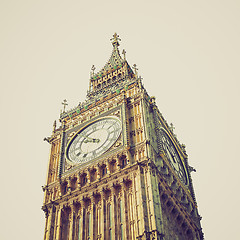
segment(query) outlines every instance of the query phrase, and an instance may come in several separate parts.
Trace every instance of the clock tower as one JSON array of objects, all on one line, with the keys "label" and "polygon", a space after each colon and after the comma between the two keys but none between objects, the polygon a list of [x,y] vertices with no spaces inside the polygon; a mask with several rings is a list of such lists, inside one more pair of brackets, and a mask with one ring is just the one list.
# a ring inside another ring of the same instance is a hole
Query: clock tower
[{"label": "clock tower", "polygon": [[188,165],[188,157],[184,145],[180,144],[173,132],[173,126],[168,124],[156,105],[154,97],[150,97],[142,84],[142,79],[137,74],[136,64],[131,68],[126,59],[124,49],[121,57],[119,50],[119,36],[114,34],[112,40],[113,49],[109,60],[99,72],[95,73],[95,67],[92,68],[86,100],[73,109],[66,111],[67,102],[63,101],[64,109],[60,116],[61,127],[57,128],[55,122],[51,136],[44,139],[51,145],[49,163],[46,184],[43,188],[44,192],[44,201],[42,209],[45,213],[46,218],[44,240],[145,240],[149,239],[168,240],[199,240],[203,238],[199,215],[190,174],[194,169]]}]

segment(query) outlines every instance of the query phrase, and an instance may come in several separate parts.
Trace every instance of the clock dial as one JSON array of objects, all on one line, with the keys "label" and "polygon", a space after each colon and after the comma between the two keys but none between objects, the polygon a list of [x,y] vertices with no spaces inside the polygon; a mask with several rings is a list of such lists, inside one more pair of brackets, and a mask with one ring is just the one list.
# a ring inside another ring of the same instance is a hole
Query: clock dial
[{"label": "clock dial", "polygon": [[167,158],[173,168],[179,177],[182,182],[186,185],[188,184],[186,172],[182,161],[174,145],[165,131],[161,130],[161,139],[163,146],[164,151]]},{"label": "clock dial", "polygon": [[115,142],[118,138],[121,132],[121,123],[117,118],[104,118],[96,121],[92,123],[83,129],[78,132],[69,143],[67,147],[66,152],[67,159],[73,163],[84,163],[89,161],[99,156],[108,150]]}]

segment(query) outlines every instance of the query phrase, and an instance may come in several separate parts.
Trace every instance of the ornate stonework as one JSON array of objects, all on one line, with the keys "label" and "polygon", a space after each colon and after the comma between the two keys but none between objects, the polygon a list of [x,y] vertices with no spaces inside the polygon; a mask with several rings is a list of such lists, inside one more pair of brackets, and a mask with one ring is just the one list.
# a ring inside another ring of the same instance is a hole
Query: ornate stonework
[{"label": "ornate stonework", "polygon": [[[79,104],[76,108],[66,111],[67,101],[63,101],[64,109],[60,116],[61,127],[57,128],[54,122],[52,135],[44,139],[51,144],[51,150],[46,184],[43,188],[44,192],[44,202],[43,207],[46,217],[45,233],[44,240],[83,240],[92,239],[111,240],[160,239],[168,240],[203,239],[199,216],[190,173],[194,169],[188,165],[188,158],[184,145],[180,144],[173,132],[174,128],[171,123],[170,127],[156,106],[155,98],[148,95],[142,84],[142,79],[138,77],[136,65],[132,69],[126,61],[125,51],[123,51],[124,59],[119,52],[119,36],[115,33],[112,39],[113,49],[111,57],[104,67],[98,73],[94,73],[95,69],[93,65],[86,101]],[[108,145],[104,149],[103,154],[80,164],[73,163],[67,157],[66,152],[74,137],[85,132],[82,142],[76,143],[74,150],[77,157],[79,155],[78,151],[84,147],[84,156],[96,153],[107,140],[111,141],[112,137],[115,133],[107,121],[100,127],[87,132],[88,127],[98,121],[112,118],[117,119],[121,124],[121,132],[115,142]]]}]

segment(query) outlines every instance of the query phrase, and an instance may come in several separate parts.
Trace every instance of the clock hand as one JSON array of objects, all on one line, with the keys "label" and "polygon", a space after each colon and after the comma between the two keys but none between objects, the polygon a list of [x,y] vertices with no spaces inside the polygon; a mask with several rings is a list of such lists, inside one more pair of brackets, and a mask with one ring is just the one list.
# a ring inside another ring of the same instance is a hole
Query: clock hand
[{"label": "clock hand", "polygon": [[85,143],[92,142],[92,140],[86,139],[83,141]]},{"label": "clock hand", "polygon": [[86,143],[91,142],[96,143],[100,142],[100,139],[93,138],[87,137],[85,137],[84,143]]}]

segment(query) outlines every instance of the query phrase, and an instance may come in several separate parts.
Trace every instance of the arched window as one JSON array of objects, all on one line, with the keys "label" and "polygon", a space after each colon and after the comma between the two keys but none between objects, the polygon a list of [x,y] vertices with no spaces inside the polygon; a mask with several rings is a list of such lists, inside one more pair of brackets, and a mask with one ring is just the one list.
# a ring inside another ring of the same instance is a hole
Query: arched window
[{"label": "arched window", "polygon": [[62,183],[61,188],[61,194],[64,195],[67,193],[67,182],[63,182],[65,183]]},{"label": "arched window", "polygon": [[90,175],[90,181],[93,182],[97,179],[97,173],[96,169],[92,169],[94,170],[91,170]]},{"label": "arched window", "polygon": [[87,181],[87,175],[85,172],[83,175],[82,173],[80,180],[81,178],[81,186],[82,186],[86,185]]},{"label": "arched window", "polygon": [[91,239],[91,213],[88,213],[87,215],[86,224],[87,222],[86,227],[86,231],[87,235],[86,233],[87,237],[88,240]]},{"label": "arched window", "polygon": [[116,160],[112,160],[114,161],[111,161],[110,166],[110,172],[113,173],[116,171],[117,167],[117,165]]},{"label": "arched window", "polygon": [[61,239],[68,239],[69,231],[69,218],[70,210],[68,209],[64,209],[66,210],[62,211],[61,216]]},{"label": "arched window", "polygon": [[102,164],[101,171],[101,177],[104,177],[107,173],[107,168],[105,164],[103,166]]},{"label": "arched window", "polygon": [[127,163],[127,159],[125,155],[123,155],[122,157],[121,155],[120,162],[121,168],[122,168],[126,167]]},{"label": "arched window", "polygon": [[77,178],[73,178],[72,180],[71,178],[71,190],[74,191],[76,189],[77,185]]}]

